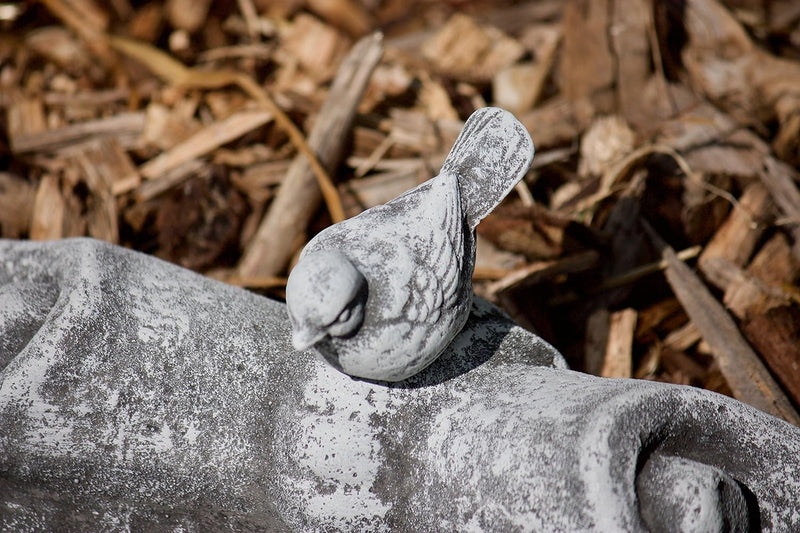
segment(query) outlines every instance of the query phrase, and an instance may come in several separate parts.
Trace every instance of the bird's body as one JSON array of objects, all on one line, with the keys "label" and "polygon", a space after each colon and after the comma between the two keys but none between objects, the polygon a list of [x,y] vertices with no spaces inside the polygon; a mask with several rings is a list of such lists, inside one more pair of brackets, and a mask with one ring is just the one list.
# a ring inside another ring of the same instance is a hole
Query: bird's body
[{"label": "bird's body", "polygon": [[305,248],[287,286],[287,303],[294,330],[293,340],[298,350],[313,346],[326,361],[346,374],[375,380],[398,381],[418,373],[436,359],[466,323],[470,313],[475,249],[475,226],[504,197],[529,168],[534,146],[524,128],[507,112],[491,107],[474,112],[455,144],[440,174],[382,206],[378,206],[320,232]]}]

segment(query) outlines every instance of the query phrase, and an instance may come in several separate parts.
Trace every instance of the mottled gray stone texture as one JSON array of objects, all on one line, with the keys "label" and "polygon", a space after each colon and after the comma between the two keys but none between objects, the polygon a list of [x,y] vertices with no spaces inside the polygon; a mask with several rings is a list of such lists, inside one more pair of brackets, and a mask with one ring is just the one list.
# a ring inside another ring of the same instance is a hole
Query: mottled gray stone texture
[{"label": "mottled gray stone texture", "polygon": [[367,210],[354,217],[324,229],[306,245],[286,285],[286,302],[293,329],[293,346],[299,350],[312,348],[335,368],[355,377],[393,382],[405,380],[425,369],[446,349],[470,317],[473,296],[472,279],[476,251],[475,228],[528,172],[534,153],[534,144],[526,128],[509,112],[488,106],[471,114],[438,174],[387,203]]},{"label": "mottled gray stone texture", "polygon": [[408,381],[390,384],[353,380],[305,352],[294,352],[284,305],[208,279],[150,257],[88,239],[45,243],[0,241],[0,505],[0,530],[113,531],[117,530],[456,531],[716,531],[735,530],[800,531],[800,429],[723,396],[696,389],[631,380],[600,379],[567,370],[560,355],[538,337],[519,328],[491,305],[478,300],[464,329],[438,361]]}]

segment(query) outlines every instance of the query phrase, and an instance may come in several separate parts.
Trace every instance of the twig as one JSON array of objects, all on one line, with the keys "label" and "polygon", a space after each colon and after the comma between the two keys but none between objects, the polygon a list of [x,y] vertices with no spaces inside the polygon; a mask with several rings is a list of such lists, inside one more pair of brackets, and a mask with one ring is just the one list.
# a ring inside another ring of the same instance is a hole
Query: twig
[{"label": "twig", "polygon": [[692,270],[676,256],[674,252],[645,220],[642,224],[657,247],[661,249],[667,264],[666,277],[675,294],[688,315],[710,347],[719,368],[737,399],[796,425],[800,425],[800,418],[785,395],[757,355],[745,340],[731,317]]},{"label": "twig", "polygon": [[244,19],[246,23],[248,34],[251,39],[257,39],[259,35],[258,28],[258,14],[251,0],[238,0],[237,3]]},{"label": "twig", "polygon": [[330,178],[314,153],[309,147],[302,133],[265,91],[251,77],[239,72],[228,70],[204,70],[188,68],[165,53],[148,44],[130,39],[110,35],[109,40],[112,47],[140,61],[166,82],[178,86],[190,88],[211,89],[231,85],[238,86],[274,116],[275,121],[287,134],[291,141],[306,158],[316,178],[332,219],[337,222],[344,219],[344,213],[338,193]]},{"label": "twig", "polygon": [[[581,201],[577,210],[582,211],[593,209],[598,203],[612,194],[617,183],[623,179],[641,162],[647,157],[655,153],[666,155],[672,158],[687,178],[694,181],[713,194],[726,200],[735,208],[739,209],[739,204],[735,197],[728,192],[705,181],[693,171],[686,160],[675,150],[669,146],[658,144],[652,144],[640,148],[632,152],[606,170],[601,179],[601,184],[599,190],[591,196]],[[750,224],[755,224],[751,217]]]},{"label": "twig", "polygon": [[[661,260],[646,264],[632,269],[620,275],[608,278],[602,281],[599,286],[581,296],[573,292],[568,293],[562,296],[554,298],[548,301],[548,306],[554,306],[567,304],[576,302],[582,297],[589,297],[626,285],[634,283],[644,277],[663,270],[667,268],[668,264],[666,258]],[[703,251],[700,245],[684,249],[675,254],[682,261],[686,261],[696,257]]]},{"label": "twig", "polygon": [[[310,174],[305,159],[295,158],[266,216],[246,249],[238,268],[239,275],[244,277],[277,275],[284,270],[319,203],[319,192],[313,185],[314,177]],[[309,136],[309,145],[314,148],[326,165],[334,166],[340,157],[358,105],[371,75],[383,52],[382,35],[377,33],[361,39],[351,50],[342,63],[335,77],[327,98],[319,112]]]},{"label": "twig", "polygon": [[526,183],[524,179],[516,183],[515,189],[520,199],[523,206],[527,207],[531,207],[535,205],[535,201],[531,192]]},{"label": "twig", "polygon": [[104,67],[112,71],[117,68],[117,62],[108,46],[108,42],[103,37],[102,21],[92,21],[91,18],[87,18],[85,13],[79,13],[70,5],[62,0],[41,0],[48,10],[55,16],[63,21],[65,25],[77,33],[96,57],[100,60]]},{"label": "twig", "polygon": [[599,259],[598,253],[592,249],[556,260],[539,262],[514,270],[500,280],[490,284],[487,288],[487,293],[493,297],[511,289],[531,285],[553,277],[560,274],[571,273],[586,270],[595,266]]}]

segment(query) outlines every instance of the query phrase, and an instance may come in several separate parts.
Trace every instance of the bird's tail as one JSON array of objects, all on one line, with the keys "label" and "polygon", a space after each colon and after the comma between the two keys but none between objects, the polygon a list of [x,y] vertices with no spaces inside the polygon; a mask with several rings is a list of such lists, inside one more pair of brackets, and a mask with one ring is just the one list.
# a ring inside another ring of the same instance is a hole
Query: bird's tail
[{"label": "bird's tail", "polygon": [[534,155],[534,144],[526,128],[510,113],[498,108],[488,107],[477,110],[469,117],[441,169],[441,173],[449,173],[457,176],[463,209],[469,226],[473,228],[497,206],[528,171]]}]

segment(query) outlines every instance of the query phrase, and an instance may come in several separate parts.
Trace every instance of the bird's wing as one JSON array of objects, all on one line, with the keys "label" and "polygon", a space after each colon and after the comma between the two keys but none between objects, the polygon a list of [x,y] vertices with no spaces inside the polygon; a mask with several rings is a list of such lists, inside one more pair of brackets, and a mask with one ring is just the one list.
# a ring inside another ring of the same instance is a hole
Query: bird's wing
[{"label": "bird's wing", "polygon": [[459,293],[465,275],[470,279],[471,271],[463,275],[466,254],[465,245],[465,227],[459,190],[456,175],[441,174],[383,205],[374,207],[352,218],[325,229],[307,244],[301,257],[322,250],[337,249],[346,254],[367,278],[370,284],[370,300],[381,304],[372,310],[386,319],[402,319],[420,323],[438,319],[442,312],[457,305]]},{"label": "bird's wing", "polygon": [[[438,321],[442,313],[457,306],[464,275],[470,277],[471,273],[462,273],[465,263],[465,229],[456,176],[441,175],[429,181],[429,188],[417,192],[419,203],[406,213],[411,215],[407,234],[415,264],[410,278],[406,303],[403,308],[403,314],[408,321],[421,323]],[[397,203],[405,203],[401,196]]]},{"label": "bird's wing", "polygon": [[530,136],[525,127],[510,113],[498,108],[488,107],[477,110],[470,116],[458,137],[442,167],[441,172],[457,175],[465,217],[470,228],[474,229],[477,224],[495,208],[528,171],[534,155],[534,146]]}]

